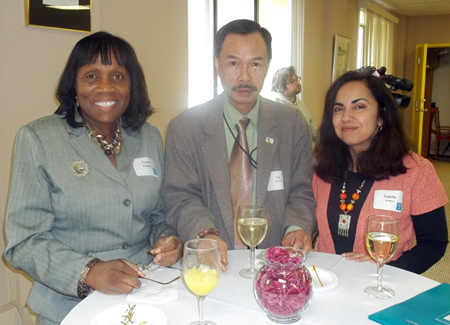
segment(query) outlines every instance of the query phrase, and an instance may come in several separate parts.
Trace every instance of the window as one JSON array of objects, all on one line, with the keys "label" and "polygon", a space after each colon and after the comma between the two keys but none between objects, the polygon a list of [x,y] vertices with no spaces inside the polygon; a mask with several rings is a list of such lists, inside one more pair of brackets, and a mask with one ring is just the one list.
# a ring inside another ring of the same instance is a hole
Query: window
[{"label": "window", "polygon": [[383,65],[389,72],[392,68],[394,39],[394,23],[398,23],[398,18],[392,15],[383,9],[367,1],[359,1],[360,12],[360,16],[358,48],[358,67],[367,66],[373,66],[378,69]]},{"label": "window", "polygon": [[211,99],[217,94],[222,92],[222,87],[214,71],[213,50],[214,36],[217,30],[230,21],[237,19],[248,19],[258,21],[262,27],[267,28],[273,37],[272,46],[273,58],[261,94],[265,97],[270,97],[272,75],[280,68],[294,65],[301,76],[302,24],[303,0],[188,0],[188,33],[189,51],[188,55],[189,73],[189,108]]}]

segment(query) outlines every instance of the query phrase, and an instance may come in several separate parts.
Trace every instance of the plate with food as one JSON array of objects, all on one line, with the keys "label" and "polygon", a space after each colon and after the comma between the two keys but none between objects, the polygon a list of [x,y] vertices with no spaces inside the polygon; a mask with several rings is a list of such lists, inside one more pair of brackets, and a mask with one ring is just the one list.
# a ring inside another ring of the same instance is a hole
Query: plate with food
[{"label": "plate with food", "polygon": [[168,325],[168,318],[162,310],[154,306],[146,304],[125,304],[106,309],[95,316],[90,323],[90,325],[113,325],[122,324],[145,325]]}]

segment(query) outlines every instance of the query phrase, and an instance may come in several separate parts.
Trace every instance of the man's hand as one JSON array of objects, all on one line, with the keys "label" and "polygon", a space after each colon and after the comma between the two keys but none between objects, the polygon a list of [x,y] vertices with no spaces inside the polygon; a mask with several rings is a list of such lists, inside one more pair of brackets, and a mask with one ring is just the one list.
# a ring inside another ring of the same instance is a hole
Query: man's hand
[{"label": "man's hand", "polygon": [[373,263],[375,263],[375,261],[368,255],[364,253],[349,252],[347,253],[343,253],[342,256],[346,258],[348,260],[355,260],[356,262],[360,262],[369,261]]},{"label": "man's hand", "polygon": [[164,266],[170,266],[174,264],[181,258],[183,250],[183,245],[181,241],[178,237],[174,236],[162,236],[155,241],[154,246],[149,252],[150,254],[155,255],[154,259],[154,263]]},{"label": "man's hand", "polygon": [[226,272],[228,263],[227,256],[227,249],[228,247],[226,243],[218,236],[210,234],[206,235],[203,237],[215,240],[219,243],[219,248],[221,259],[221,268],[223,272]]},{"label": "man's hand", "polygon": [[299,248],[302,249],[307,255],[312,249],[312,242],[311,235],[307,234],[305,231],[301,230],[297,230],[289,232],[285,235],[282,241],[282,246],[287,247]]},{"label": "man's hand", "polygon": [[117,259],[109,261],[101,262],[94,265],[89,271],[85,280],[85,284],[90,287],[105,294],[118,295],[125,293],[130,293],[135,288],[141,288],[141,283],[138,278],[146,275],[140,271],[137,266],[123,259]]}]

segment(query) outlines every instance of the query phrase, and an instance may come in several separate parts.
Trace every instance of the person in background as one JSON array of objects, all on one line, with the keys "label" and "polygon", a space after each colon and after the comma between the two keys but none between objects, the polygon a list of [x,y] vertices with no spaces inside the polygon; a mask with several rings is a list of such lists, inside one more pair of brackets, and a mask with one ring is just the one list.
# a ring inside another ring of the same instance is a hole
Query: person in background
[{"label": "person in background", "polygon": [[183,242],[198,236],[211,238],[219,241],[222,263],[222,270],[226,271],[227,259],[227,249],[242,249],[246,248],[236,232],[238,205],[245,203],[265,204],[268,214],[268,230],[265,238],[259,247],[263,248],[275,245],[292,246],[309,252],[312,248],[311,234],[315,227],[315,203],[311,186],[313,170],[312,143],[306,121],[300,111],[292,107],[271,101],[259,96],[272,57],[270,33],[256,22],[248,20],[235,20],[223,26],[216,35],[214,51],[214,64],[225,92],[210,101],[183,112],[169,123],[166,139],[166,174],[162,191],[168,223],[176,227]]},{"label": "person in background", "polygon": [[[317,163],[313,181],[314,194],[317,202],[316,216],[320,235],[315,251],[340,254],[350,260],[361,261],[372,260],[365,249],[365,228],[369,215],[380,214],[395,216],[399,221],[399,237],[398,246],[394,256],[388,264],[416,273],[423,273],[444,256],[448,242],[448,237],[444,205],[449,201],[431,163],[410,150],[410,144],[403,130],[399,110],[395,101],[382,80],[370,74],[358,72],[348,72],[336,80],[329,89],[326,95],[322,123],[319,129],[319,141],[315,148]],[[415,236],[417,244],[412,247]]]},{"label": "person in background", "polygon": [[182,252],[182,245],[174,229],[166,223],[160,191],[164,173],[162,141],[159,131],[145,121],[154,111],[149,100],[144,75],[133,48],[125,40],[104,32],[97,32],[80,40],[73,49],[60,79],[56,95],[60,105],[54,114],[29,123],[19,130],[15,143],[10,191],[6,216],[7,247],[4,256],[12,266],[27,273],[34,281],[27,305],[38,315],[39,324],[59,324],[74,306],[95,289],[106,294],[128,293],[141,286],[139,278],[144,276],[135,263],[149,264],[151,260],[166,267],[178,261]]},{"label": "person in background", "polygon": [[284,103],[296,107],[301,111],[308,122],[309,128],[313,142],[316,142],[317,136],[317,128],[316,124],[304,102],[296,96],[302,91],[301,78],[297,76],[296,69],[292,66],[288,67],[277,70],[273,77],[272,82],[272,91],[274,95],[274,100],[278,102]]}]

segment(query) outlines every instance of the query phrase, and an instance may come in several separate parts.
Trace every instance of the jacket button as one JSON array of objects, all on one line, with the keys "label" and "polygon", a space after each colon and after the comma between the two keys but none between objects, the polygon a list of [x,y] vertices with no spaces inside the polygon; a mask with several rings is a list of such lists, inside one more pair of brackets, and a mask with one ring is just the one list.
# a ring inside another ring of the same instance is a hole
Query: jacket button
[{"label": "jacket button", "polygon": [[129,207],[131,204],[131,200],[130,199],[126,199],[123,201],[123,205],[127,207]]},{"label": "jacket button", "polygon": [[124,244],[123,242],[122,248],[125,250],[129,248],[129,245],[126,241]]}]

